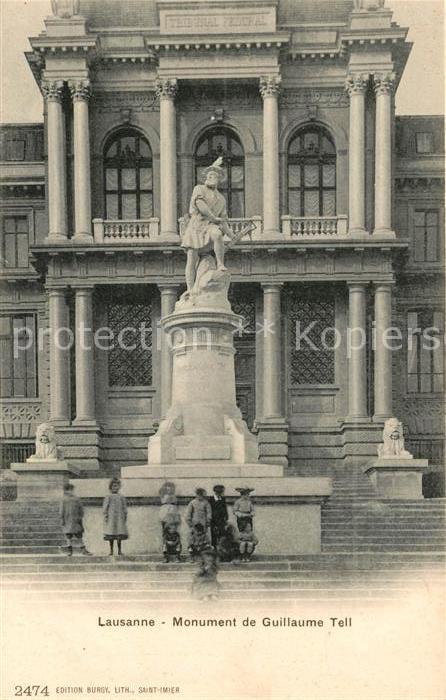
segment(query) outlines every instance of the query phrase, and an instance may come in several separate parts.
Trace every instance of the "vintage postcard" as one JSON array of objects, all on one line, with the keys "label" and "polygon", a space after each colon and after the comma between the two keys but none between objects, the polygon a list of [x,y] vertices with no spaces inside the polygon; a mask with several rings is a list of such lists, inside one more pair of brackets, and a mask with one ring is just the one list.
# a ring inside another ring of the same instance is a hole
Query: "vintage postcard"
[{"label": "vintage postcard", "polygon": [[1,0],[0,246],[0,430],[1,700],[36,697],[56,700],[176,698],[186,700],[445,700],[444,255],[444,129],[443,2],[432,0]]}]

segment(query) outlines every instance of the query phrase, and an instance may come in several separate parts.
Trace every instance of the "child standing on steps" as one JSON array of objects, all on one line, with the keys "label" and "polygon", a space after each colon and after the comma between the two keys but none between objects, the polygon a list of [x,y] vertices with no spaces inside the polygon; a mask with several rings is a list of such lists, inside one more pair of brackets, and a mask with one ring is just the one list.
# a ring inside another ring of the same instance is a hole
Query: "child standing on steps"
[{"label": "child standing on steps", "polygon": [[73,551],[73,544],[78,547],[81,553],[85,555],[89,555],[83,541],[83,531],[84,533],[83,520],[84,511],[80,498],[74,495],[74,488],[72,484],[66,483],[64,487],[64,496],[60,508],[60,514],[62,522],[62,528],[66,538],[67,544],[67,555],[72,557]]},{"label": "child standing on steps", "polygon": [[104,529],[104,539],[110,542],[110,555],[114,555],[114,540],[117,542],[118,555],[122,556],[121,545],[122,541],[128,539],[127,518],[127,507],[125,498],[119,493],[122,482],[117,478],[113,478],[109,484],[110,495],[105,497],[103,505]]}]

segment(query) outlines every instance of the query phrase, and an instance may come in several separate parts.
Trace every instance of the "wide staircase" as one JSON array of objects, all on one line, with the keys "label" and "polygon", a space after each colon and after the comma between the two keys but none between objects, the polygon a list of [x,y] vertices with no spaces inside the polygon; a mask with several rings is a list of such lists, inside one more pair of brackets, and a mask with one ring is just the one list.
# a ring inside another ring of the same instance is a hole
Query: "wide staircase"
[{"label": "wide staircase", "polygon": [[[445,544],[445,499],[419,500],[379,500],[368,480],[359,469],[348,474],[333,472],[334,494],[322,508],[322,553],[316,555],[257,557],[250,563],[222,565],[219,575],[222,599],[230,601],[341,599],[369,601],[391,599],[418,588],[444,584]],[[61,532],[57,506],[53,503],[5,503],[0,504],[1,533],[0,546],[3,588],[17,592],[24,591],[27,601],[38,598],[79,601],[185,601],[190,599],[190,587],[195,566],[188,563],[163,564],[157,555],[143,555],[119,558],[76,556],[69,558],[60,551],[65,539]]]}]

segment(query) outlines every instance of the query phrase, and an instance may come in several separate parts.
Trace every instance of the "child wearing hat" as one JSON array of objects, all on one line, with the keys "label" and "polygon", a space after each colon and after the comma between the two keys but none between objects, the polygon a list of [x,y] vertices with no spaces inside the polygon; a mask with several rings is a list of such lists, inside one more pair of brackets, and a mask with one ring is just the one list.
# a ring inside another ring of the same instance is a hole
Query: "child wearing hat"
[{"label": "child wearing hat", "polygon": [[110,495],[105,497],[103,504],[104,532],[104,540],[109,541],[110,547],[110,555],[112,556],[114,552],[114,541],[117,541],[118,556],[122,555],[121,546],[122,541],[128,539],[127,518],[127,507],[125,498],[119,492],[122,484],[118,478],[113,478],[109,484]]},{"label": "child wearing hat", "polygon": [[73,544],[78,548],[83,555],[90,555],[83,541],[83,531],[84,533],[83,518],[84,512],[81,499],[74,495],[74,486],[67,482],[64,486],[64,494],[62,502],[60,506],[60,514],[62,522],[62,527],[67,543],[67,555],[72,557],[73,551]]},{"label": "child wearing hat", "polygon": [[237,526],[239,531],[242,531],[246,523],[250,522],[251,528],[253,523],[253,518],[255,515],[255,509],[250,497],[250,494],[254,489],[246,487],[237,488],[235,489],[240,493],[240,497],[234,502],[233,509],[234,514],[237,520]]},{"label": "child wearing hat", "polygon": [[248,522],[245,522],[244,526],[239,533],[239,550],[242,561],[249,561],[253,553],[258,542],[257,538],[253,531],[252,525]]},{"label": "child wearing hat", "polygon": [[181,518],[176,496],[172,494],[167,494],[162,497],[162,504],[159,511],[159,517],[162,527],[162,532],[164,532],[167,526],[174,525],[177,529],[181,522]]},{"label": "child wearing hat", "polygon": [[211,509],[211,537],[212,545],[216,548],[219,539],[223,536],[228,519],[228,510],[224,494],[225,492],[225,486],[218,484],[213,487],[213,495],[209,497],[209,502]]}]

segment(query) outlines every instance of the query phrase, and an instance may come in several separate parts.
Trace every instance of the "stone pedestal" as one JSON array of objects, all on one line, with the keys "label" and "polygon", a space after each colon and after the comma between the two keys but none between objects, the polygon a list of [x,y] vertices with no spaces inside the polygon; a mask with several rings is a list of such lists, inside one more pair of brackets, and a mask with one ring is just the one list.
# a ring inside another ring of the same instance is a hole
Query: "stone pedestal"
[{"label": "stone pedestal", "polygon": [[422,499],[422,474],[428,467],[428,460],[422,459],[416,459],[408,457],[387,457],[380,457],[368,464],[364,471],[369,477],[371,481],[378,493],[382,498],[407,499]]},{"label": "stone pedestal", "polygon": [[[177,304],[174,313],[167,316],[162,320],[163,331],[172,351],[172,398],[171,405],[156,434],[149,439],[148,460],[150,466],[181,464],[185,467],[214,462],[219,465],[240,465],[258,462],[257,440],[249,431],[236,404],[235,385],[233,333],[240,325],[240,318],[231,311],[229,304],[223,297],[202,295],[194,300]],[[218,304],[216,308],[208,306],[213,301]]]},{"label": "stone pedestal", "polygon": [[24,463],[15,463],[11,464],[11,468],[17,475],[17,501],[41,500],[45,501],[58,500],[62,499],[64,486],[69,480],[69,479],[79,475],[79,471],[68,464],[65,460],[55,459],[50,459],[46,461],[30,458]]},{"label": "stone pedestal", "polygon": [[[203,477],[203,468],[187,467],[187,476],[180,476],[185,467],[131,467],[123,469],[122,492],[130,506],[128,519],[130,538],[124,544],[126,554],[160,553],[161,531],[159,520],[159,490],[167,478],[174,482],[182,520],[180,531],[184,552],[188,541],[188,529],[184,519],[186,505],[193,498],[196,486],[204,488],[211,494],[214,483],[225,483],[225,492],[231,523],[236,525],[231,506],[239,494],[235,489],[241,485],[255,488],[254,499],[256,510],[254,527],[260,543],[255,553],[263,556],[280,554],[284,555],[313,554],[321,551],[321,505],[332,494],[331,479],[323,477],[312,478],[259,476],[238,478],[226,475],[226,468],[221,474],[215,464],[213,470]],[[92,551],[107,554],[107,543],[103,542],[102,525],[102,499],[108,492],[108,480],[103,479],[73,480],[76,495],[88,499],[84,522],[86,530],[86,545]]]}]

